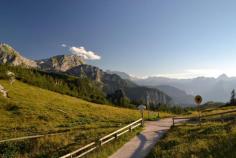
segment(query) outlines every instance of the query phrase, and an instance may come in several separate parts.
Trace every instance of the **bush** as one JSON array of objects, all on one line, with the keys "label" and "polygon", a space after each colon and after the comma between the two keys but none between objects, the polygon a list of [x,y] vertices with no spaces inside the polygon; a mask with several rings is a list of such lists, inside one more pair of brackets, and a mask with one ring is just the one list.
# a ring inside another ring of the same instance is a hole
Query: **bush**
[{"label": "bush", "polygon": [[185,114],[189,113],[189,110],[193,110],[194,108],[189,107],[185,107],[175,106],[164,104],[160,104],[156,105],[150,105],[151,110],[158,111],[166,112],[170,113],[179,114]]},{"label": "bush", "polygon": [[6,104],[5,105],[5,110],[17,115],[20,115],[21,114],[20,110],[20,106],[15,103],[8,103]]}]

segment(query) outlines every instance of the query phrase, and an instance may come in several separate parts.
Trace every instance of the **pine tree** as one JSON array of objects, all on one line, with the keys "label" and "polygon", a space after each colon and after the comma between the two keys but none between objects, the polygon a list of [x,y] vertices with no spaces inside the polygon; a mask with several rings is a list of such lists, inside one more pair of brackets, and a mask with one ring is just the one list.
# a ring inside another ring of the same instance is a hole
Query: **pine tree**
[{"label": "pine tree", "polygon": [[233,89],[231,93],[231,95],[230,104],[233,105],[236,103],[235,96],[235,89]]}]

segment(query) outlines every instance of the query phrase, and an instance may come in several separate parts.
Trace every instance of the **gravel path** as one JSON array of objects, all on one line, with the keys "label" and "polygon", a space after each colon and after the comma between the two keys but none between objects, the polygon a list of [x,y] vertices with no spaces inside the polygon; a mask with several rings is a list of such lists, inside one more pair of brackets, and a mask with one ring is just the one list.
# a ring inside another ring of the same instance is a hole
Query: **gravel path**
[{"label": "gravel path", "polygon": [[[149,121],[145,122],[145,126],[143,131],[137,136],[136,136],[133,138],[112,155],[108,158],[145,158],[157,142],[166,131],[169,130],[172,124],[173,123],[171,118],[165,118],[167,119],[162,119],[158,121]],[[175,122],[177,123],[187,121],[185,120],[176,120]]]}]

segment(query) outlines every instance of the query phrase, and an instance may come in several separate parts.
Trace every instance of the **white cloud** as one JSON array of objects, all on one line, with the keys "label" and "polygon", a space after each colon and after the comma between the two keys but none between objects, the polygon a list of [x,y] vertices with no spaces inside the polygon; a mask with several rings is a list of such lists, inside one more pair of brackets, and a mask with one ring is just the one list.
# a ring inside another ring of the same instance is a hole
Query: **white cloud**
[{"label": "white cloud", "polygon": [[84,47],[70,47],[69,51],[73,54],[77,55],[81,57],[86,60],[100,60],[101,58],[102,57],[96,54],[96,53],[91,51],[87,51]]},{"label": "white cloud", "polygon": [[67,47],[67,45],[65,44],[61,44],[62,47]]}]

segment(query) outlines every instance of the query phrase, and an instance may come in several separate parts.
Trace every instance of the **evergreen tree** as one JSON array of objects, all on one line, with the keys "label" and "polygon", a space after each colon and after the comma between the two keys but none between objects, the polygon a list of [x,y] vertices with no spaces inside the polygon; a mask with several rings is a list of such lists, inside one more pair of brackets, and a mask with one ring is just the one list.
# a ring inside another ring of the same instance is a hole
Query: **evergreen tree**
[{"label": "evergreen tree", "polygon": [[230,102],[231,105],[235,105],[236,102],[235,97],[235,89],[233,89],[231,93],[231,97]]},{"label": "evergreen tree", "polygon": [[89,101],[90,101],[103,104],[107,102],[106,101],[105,94],[97,83],[87,78],[83,77],[82,78],[73,76],[68,76],[70,75],[42,71],[35,69],[23,68],[25,67],[18,66],[0,65],[0,79],[10,80],[11,76],[7,75],[7,71],[8,72],[14,73],[14,78],[23,82],[36,86],[63,94],[64,94],[85,99]]}]

